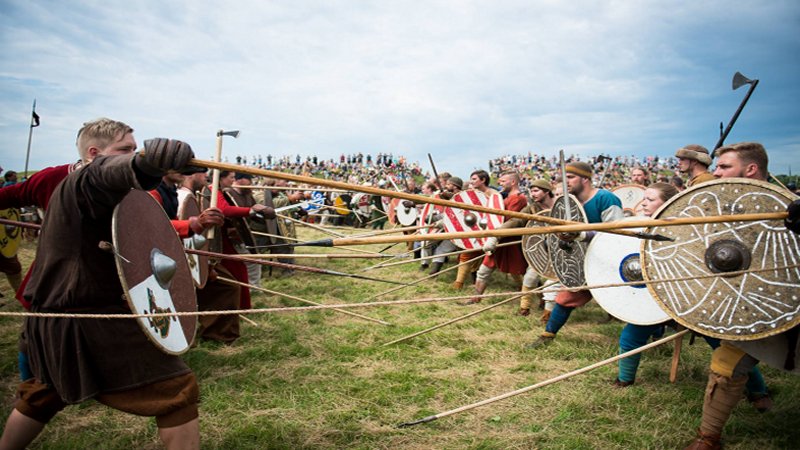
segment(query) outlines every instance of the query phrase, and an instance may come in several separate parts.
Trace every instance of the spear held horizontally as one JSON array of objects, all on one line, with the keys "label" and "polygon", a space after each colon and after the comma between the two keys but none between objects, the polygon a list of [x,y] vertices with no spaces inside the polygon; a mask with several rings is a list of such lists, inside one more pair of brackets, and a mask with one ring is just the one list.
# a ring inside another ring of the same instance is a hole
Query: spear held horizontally
[{"label": "spear held horizontally", "polygon": [[[419,204],[427,203],[442,206],[475,211],[507,217],[528,220],[534,220],[544,223],[557,225],[574,224],[575,222],[553,218],[552,217],[507,210],[500,210],[480,205],[467,204],[443,199],[367,186],[360,186],[342,182],[269,170],[198,159],[194,158],[187,163],[192,166],[231,171],[236,171],[256,176],[262,176],[304,183],[312,183],[323,186],[357,191],[375,195],[410,200]],[[616,229],[608,232],[644,239],[657,239],[658,237],[639,232],[635,232],[628,230]],[[662,241],[671,239],[662,237]]]},{"label": "spear held horizontally", "polygon": [[[782,220],[789,216],[787,212],[777,212],[773,213],[749,214],[694,217],[630,220],[600,223],[577,223],[570,225],[500,229],[464,232],[442,233],[434,233],[423,235],[381,236],[366,238],[345,237],[341,238],[320,240],[289,244],[291,246],[308,246],[327,247],[424,241],[473,238],[494,236],[498,238],[502,237],[590,231],[616,231],[621,229],[662,226],[674,226],[715,223],[738,222],[748,222],[764,220]],[[665,241],[670,239],[655,234],[655,240]]]}]

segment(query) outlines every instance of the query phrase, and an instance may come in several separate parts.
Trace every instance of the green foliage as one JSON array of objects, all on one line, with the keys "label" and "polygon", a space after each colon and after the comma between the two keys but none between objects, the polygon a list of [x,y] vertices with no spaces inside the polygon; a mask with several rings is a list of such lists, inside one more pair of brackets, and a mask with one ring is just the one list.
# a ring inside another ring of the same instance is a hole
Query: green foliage
[{"label": "green foliage", "polygon": [[[388,327],[329,310],[249,315],[259,326],[242,323],[242,337],[232,346],[203,342],[183,356],[200,380],[202,448],[210,449],[441,449],[647,449],[680,448],[691,440],[699,423],[710,350],[700,339],[692,346],[684,345],[677,384],[668,383],[671,345],[652,350],[643,355],[636,384],[623,390],[611,387],[617,368],[612,365],[514,397],[402,430],[396,424],[412,421],[528,386],[613,356],[617,351],[621,322],[600,323],[607,315],[593,303],[577,310],[552,345],[533,351],[523,348],[542,331],[536,312],[527,318],[514,315],[518,305],[516,301],[390,347],[382,345],[502,300],[504,296],[473,306],[459,306],[456,301],[349,309],[394,324]],[[51,449],[116,448],[161,448],[153,419],[130,416],[90,401],[63,410],[47,427],[31,448]],[[726,449],[793,448],[800,439],[800,378],[763,366],[764,375],[775,395],[775,410],[761,415],[745,402],[739,404],[726,428]],[[468,295],[472,288],[457,292],[450,287],[456,272],[369,300],[393,285],[295,271],[293,276],[281,277],[278,270],[261,284],[267,288],[326,304]],[[0,419],[4,420],[11,409],[18,376],[16,368],[17,340],[22,319],[0,316],[0,378],[4,394]],[[296,259],[301,264],[407,282],[423,277],[416,263],[363,272],[378,259]],[[255,307],[303,306],[296,301],[257,292],[254,296]],[[495,272],[488,293],[511,291],[516,288],[509,277]],[[3,311],[21,311],[2,279]],[[29,265],[33,254],[33,244],[24,244],[21,253],[24,267]],[[321,234],[300,229],[302,239],[320,239]],[[331,250],[298,248],[298,253],[319,253]],[[376,251],[384,245],[365,247]]]}]

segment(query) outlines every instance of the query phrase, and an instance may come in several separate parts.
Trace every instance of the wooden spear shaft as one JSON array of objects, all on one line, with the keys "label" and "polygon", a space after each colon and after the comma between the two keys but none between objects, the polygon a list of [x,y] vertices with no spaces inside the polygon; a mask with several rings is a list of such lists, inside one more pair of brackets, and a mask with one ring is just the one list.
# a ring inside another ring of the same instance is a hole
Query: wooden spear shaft
[{"label": "wooden spear shaft", "polygon": [[[279,296],[298,301],[304,303],[319,306],[324,306],[323,304],[292,295],[270,290],[265,288],[244,283],[231,279],[223,277],[217,277],[218,280],[229,284],[237,285]],[[330,308],[333,310],[338,312],[372,322],[378,323],[387,326],[391,326],[392,324],[384,321],[342,309],[336,308]]]},{"label": "wooden spear shaft", "polygon": [[683,330],[671,336],[666,337],[641,347],[618,355],[591,365],[553,378],[545,381],[475,403],[423,418],[415,421],[403,423],[398,425],[399,429],[423,423],[425,423],[492,403],[558,382],[612,363],[624,358],[643,352],[651,348],[662,345],[674,339],[682,338],[690,330]]},{"label": "wooden spear shaft", "polygon": [[586,223],[563,225],[486,230],[466,232],[442,233],[434,233],[423,235],[413,235],[364,238],[340,238],[322,241],[313,241],[297,245],[334,246],[342,246],[407,242],[485,237],[503,237],[591,231],[611,231],[628,228],[642,228],[660,226],[671,226],[739,222],[748,222],[764,220],[783,220],[789,215],[785,212],[776,212],[774,213],[750,214],[677,218],[631,220],[600,223]]},{"label": "wooden spear shaft", "polygon": [[[500,210],[480,205],[467,204],[443,199],[379,188],[368,186],[359,186],[343,182],[281,172],[265,169],[261,169],[199,159],[190,159],[188,164],[193,166],[240,172],[258,176],[264,176],[303,183],[314,184],[327,187],[343,189],[408,200],[421,204],[427,203],[442,206],[475,211],[507,217],[529,220],[535,220],[545,223],[561,225],[575,223],[570,221],[534,214],[530,214],[507,210]],[[609,232],[639,237],[630,231],[617,229]]]},{"label": "wooden spear shaft", "polygon": [[477,315],[491,309],[498,307],[523,296],[525,294],[519,294],[498,302],[464,315],[455,318],[426,329],[386,343],[382,345],[384,347],[409,340],[415,337],[431,332],[435,330]]}]

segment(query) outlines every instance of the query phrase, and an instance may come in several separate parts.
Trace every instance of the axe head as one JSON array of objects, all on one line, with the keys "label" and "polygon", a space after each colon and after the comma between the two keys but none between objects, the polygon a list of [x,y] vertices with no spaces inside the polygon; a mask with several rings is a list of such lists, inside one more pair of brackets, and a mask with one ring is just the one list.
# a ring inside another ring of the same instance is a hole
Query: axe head
[{"label": "axe head", "polygon": [[217,136],[231,136],[234,138],[238,138],[240,132],[239,130],[227,131],[219,130],[217,134]]},{"label": "axe head", "polygon": [[746,84],[751,84],[756,80],[751,80],[744,76],[744,75],[737,71],[734,76],[732,82],[732,86],[733,90],[735,90],[742,86]]}]

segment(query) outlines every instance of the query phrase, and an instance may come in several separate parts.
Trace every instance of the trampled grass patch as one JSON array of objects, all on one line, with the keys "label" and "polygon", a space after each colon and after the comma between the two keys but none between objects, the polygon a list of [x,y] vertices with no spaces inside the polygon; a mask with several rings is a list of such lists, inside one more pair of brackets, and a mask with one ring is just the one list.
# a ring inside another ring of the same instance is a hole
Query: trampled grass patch
[{"label": "trampled grass patch", "polygon": [[[711,349],[700,339],[690,347],[685,339],[677,383],[668,383],[672,344],[644,353],[636,384],[623,390],[611,387],[617,366],[611,365],[495,403],[408,428],[397,428],[398,424],[441,413],[549,379],[616,355],[622,322],[605,322],[606,315],[594,302],[576,311],[553,344],[535,351],[523,348],[543,330],[536,311],[529,318],[517,316],[518,300],[423,335],[388,346],[382,345],[506,299],[489,298],[476,305],[462,306],[456,301],[358,308],[349,310],[392,323],[389,327],[328,310],[248,315],[258,326],[242,322],[242,337],[232,346],[203,342],[183,356],[198,377],[201,389],[201,419],[202,447],[208,449],[626,449],[679,449],[692,438],[698,425]],[[160,448],[154,420],[127,415],[90,401],[62,411],[34,443],[32,448]],[[726,429],[727,449],[796,448],[800,438],[800,378],[766,367],[761,367],[775,398],[775,410],[761,415],[746,402],[740,402]],[[262,279],[262,286],[324,304],[470,295],[472,288],[453,290],[454,271],[398,291],[375,296],[395,287],[390,284],[300,272],[285,277],[277,270]],[[21,318],[1,317],[0,322],[0,387],[3,392],[1,417],[4,421],[11,409],[18,377],[16,361]],[[351,259],[296,259],[299,264],[411,283],[425,275],[415,263],[362,272],[378,261]],[[255,292],[254,306],[303,306],[298,301]],[[517,289],[510,278],[495,272],[487,292],[509,292]],[[0,288],[7,295],[1,311],[19,311],[3,278]],[[34,247],[24,243],[21,254],[24,267],[30,264]],[[321,233],[301,229],[301,239],[320,239]],[[322,253],[330,250],[298,247],[297,253]],[[386,246],[363,247],[374,252]]]}]

